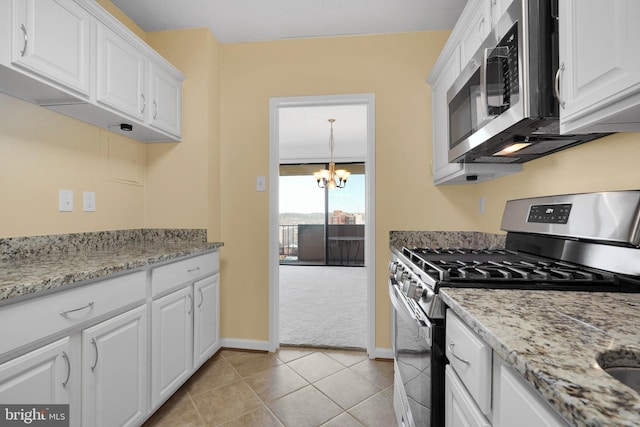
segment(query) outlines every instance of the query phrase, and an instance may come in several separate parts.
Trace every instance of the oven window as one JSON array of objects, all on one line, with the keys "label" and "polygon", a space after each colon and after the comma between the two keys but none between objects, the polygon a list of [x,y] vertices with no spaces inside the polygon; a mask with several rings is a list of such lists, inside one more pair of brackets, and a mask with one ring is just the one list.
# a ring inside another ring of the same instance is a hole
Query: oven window
[{"label": "oven window", "polygon": [[431,389],[432,385],[431,370],[431,348],[425,339],[419,336],[419,326],[415,320],[408,318],[408,314],[397,312],[395,326],[395,358],[408,401],[410,410],[416,426],[431,426]]}]

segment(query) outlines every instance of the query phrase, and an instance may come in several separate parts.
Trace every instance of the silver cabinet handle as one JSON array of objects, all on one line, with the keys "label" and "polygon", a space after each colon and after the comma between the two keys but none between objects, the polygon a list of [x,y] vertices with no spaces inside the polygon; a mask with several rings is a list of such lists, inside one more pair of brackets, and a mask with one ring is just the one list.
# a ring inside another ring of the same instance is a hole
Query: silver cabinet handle
[{"label": "silver cabinet handle", "polygon": [[561,106],[564,110],[566,102],[561,100],[560,91],[560,82],[561,74],[563,74],[565,69],[564,63],[562,63],[558,69],[555,76],[554,83],[554,94],[560,106]]},{"label": "silver cabinet handle", "polygon": [[25,27],[24,24],[21,24],[21,27],[20,27],[23,33],[24,42],[23,47],[23,48],[20,52],[20,54],[23,58],[26,53],[28,42],[28,35]]},{"label": "silver cabinet handle", "polygon": [[193,298],[191,294],[188,294],[189,300],[190,300],[188,314],[191,314],[193,310]]},{"label": "silver cabinet handle", "polygon": [[145,113],[144,112],[146,108],[146,98],[144,94],[142,92],[140,96],[141,96],[142,104],[141,113]]},{"label": "silver cabinet handle", "polygon": [[97,344],[95,339],[93,338],[91,339],[91,343],[94,347],[95,351],[95,358],[93,366],[91,367],[91,371],[94,372],[96,367],[97,367],[99,355],[98,350]]},{"label": "silver cabinet handle", "polygon": [[199,273],[200,269],[199,267],[195,267],[197,268],[189,269],[188,268],[187,272],[193,275],[195,273]]},{"label": "silver cabinet handle", "polygon": [[94,305],[94,301],[92,301],[81,307],[60,312],[59,314],[64,317],[67,317],[68,314],[71,313],[83,310],[89,308],[90,308]]},{"label": "silver cabinet handle", "polygon": [[204,297],[203,292],[201,287],[199,290],[200,298],[200,302],[198,304],[198,308],[200,308],[201,307],[204,300]]},{"label": "silver cabinet handle", "polygon": [[454,347],[456,345],[452,342],[451,342],[448,347],[448,348],[452,355],[453,356],[458,360],[467,365],[471,365],[469,361],[458,356],[454,353]]},{"label": "silver cabinet handle", "polygon": [[156,101],[154,99],[153,103],[154,109],[153,119],[155,120],[157,118],[158,112],[158,106]]},{"label": "silver cabinet handle", "polygon": [[66,352],[64,352],[63,351],[62,356],[66,363],[67,367],[67,375],[65,380],[62,384],[63,388],[67,388],[66,387],[69,381],[71,372],[71,367],[69,358]]}]

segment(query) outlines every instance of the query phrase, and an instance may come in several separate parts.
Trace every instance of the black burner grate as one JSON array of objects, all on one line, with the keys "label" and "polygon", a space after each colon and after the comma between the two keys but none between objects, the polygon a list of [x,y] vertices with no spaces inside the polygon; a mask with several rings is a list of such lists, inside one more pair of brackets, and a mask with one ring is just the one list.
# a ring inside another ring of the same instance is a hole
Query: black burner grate
[{"label": "black burner grate", "polygon": [[404,248],[403,253],[416,266],[423,271],[437,283],[445,282],[462,284],[469,282],[484,284],[489,288],[491,283],[532,283],[532,288],[534,283],[560,283],[564,286],[580,286],[615,284],[617,280],[615,274],[563,262],[546,259],[512,251],[506,250],[472,249],[465,248],[443,249],[420,248],[410,249]]}]

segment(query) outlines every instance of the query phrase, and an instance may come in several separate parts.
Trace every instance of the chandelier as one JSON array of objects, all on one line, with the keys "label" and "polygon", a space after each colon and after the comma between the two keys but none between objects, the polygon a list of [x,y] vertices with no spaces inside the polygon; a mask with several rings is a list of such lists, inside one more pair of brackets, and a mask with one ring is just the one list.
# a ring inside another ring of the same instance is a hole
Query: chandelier
[{"label": "chandelier", "polygon": [[327,188],[331,189],[340,188],[344,188],[351,173],[344,169],[335,170],[335,164],[333,161],[334,137],[333,132],[333,124],[336,119],[328,119],[331,127],[329,140],[330,158],[329,169],[321,169],[313,174],[320,188]]}]

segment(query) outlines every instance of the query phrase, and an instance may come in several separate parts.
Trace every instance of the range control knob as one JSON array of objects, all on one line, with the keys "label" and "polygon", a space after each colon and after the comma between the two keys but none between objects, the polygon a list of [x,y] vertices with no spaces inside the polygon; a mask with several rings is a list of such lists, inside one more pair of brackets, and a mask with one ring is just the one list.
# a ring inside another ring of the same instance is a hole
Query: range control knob
[{"label": "range control knob", "polygon": [[394,275],[396,272],[398,267],[398,263],[394,261],[390,261],[389,266],[389,270],[392,275]]},{"label": "range control knob", "polygon": [[406,271],[402,265],[398,265],[396,270],[395,277],[397,282],[402,283],[409,277],[409,273]]},{"label": "range control knob", "polygon": [[407,296],[412,298],[417,301],[421,299],[423,295],[425,290],[422,285],[418,284],[417,282],[413,281],[409,286],[407,290]]},{"label": "range control knob", "polygon": [[411,286],[415,286],[416,282],[415,281],[410,279],[411,278],[406,278],[406,280],[404,280],[402,288],[404,294],[406,294],[408,293]]}]

